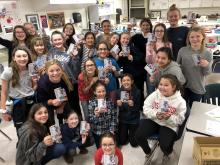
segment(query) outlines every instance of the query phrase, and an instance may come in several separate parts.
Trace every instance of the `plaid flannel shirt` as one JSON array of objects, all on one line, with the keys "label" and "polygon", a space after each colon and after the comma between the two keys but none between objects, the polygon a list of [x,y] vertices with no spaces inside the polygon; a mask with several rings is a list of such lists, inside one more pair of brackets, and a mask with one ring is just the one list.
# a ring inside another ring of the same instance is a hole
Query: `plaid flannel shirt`
[{"label": "plaid flannel shirt", "polygon": [[112,132],[116,132],[117,116],[117,112],[112,102],[108,100],[106,101],[107,111],[108,112],[100,113],[99,117],[96,116],[94,112],[95,108],[98,107],[98,103],[96,99],[93,100],[91,100],[90,99],[88,108],[89,112],[89,121],[91,125],[92,130],[95,134],[100,135],[104,134],[105,133],[110,131]]}]

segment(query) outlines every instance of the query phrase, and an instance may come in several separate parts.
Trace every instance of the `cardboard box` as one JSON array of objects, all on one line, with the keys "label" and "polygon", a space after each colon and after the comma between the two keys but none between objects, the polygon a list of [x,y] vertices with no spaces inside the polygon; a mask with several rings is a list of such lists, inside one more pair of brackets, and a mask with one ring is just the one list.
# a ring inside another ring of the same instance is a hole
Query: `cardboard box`
[{"label": "cardboard box", "polygon": [[194,165],[220,165],[220,137],[194,137],[193,155]]}]

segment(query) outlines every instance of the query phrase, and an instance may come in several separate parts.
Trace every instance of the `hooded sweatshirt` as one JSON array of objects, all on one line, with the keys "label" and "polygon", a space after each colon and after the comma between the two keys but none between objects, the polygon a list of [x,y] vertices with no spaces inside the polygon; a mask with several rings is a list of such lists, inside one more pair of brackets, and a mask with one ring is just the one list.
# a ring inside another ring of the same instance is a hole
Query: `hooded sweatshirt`
[{"label": "hooded sweatshirt", "polygon": [[171,74],[177,77],[177,78],[181,84],[181,85],[185,84],[186,81],[181,69],[178,63],[177,63],[173,61],[171,61],[169,65],[162,69],[159,69],[159,73],[156,75],[155,79],[155,83],[156,85],[159,84],[160,77],[163,75],[167,74]]},{"label": "hooded sweatshirt", "polygon": [[[178,127],[182,124],[185,118],[186,109],[186,103],[185,101],[182,97],[180,91],[176,91],[172,96],[167,97],[163,96],[160,92],[158,88],[155,92],[154,92],[149,96],[147,98],[144,103],[143,110],[143,112],[147,119],[150,119],[162,126],[165,126],[175,131],[176,132],[178,131]],[[159,120],[156,116],[157,112],[161,112],[163,111],[161,108],[161,101],[163,100],[167,100],[168,102],[168,107],[165,113],[170,113],[171,115],[166,121],[165,119]]]},{"label": "hooded sweatshirt", "polygon": [[[19,139],[17,148],[16,159],[16,165],[31,165],[29,164],[36,165],[40,165],[40,163],[43,157],[46,153],[47,146],[43,143],[43,139],[44,137],[38,137],[36,136],[32,138],[32,141],[30,138],[30,129],[26,122],[18,131]],[[46,136],[47,132],[46,128],[44,125],[41,130],[45,132],[45,136]]]}]

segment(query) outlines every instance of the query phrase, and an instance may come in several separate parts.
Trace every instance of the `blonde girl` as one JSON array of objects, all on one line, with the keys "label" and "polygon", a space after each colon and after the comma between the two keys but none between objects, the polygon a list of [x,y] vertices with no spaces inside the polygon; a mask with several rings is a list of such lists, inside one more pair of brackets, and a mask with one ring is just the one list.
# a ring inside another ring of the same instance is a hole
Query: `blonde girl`
[{"label": "blonde girl", "polygon": [[[48,124],[51,125],[55,123],[54,118],[54,110],[56,110],[57,116],[59,120],[59,124],[63,124],[63,119],[65,118],[67,113],[69,112],[71,108],[69,106],[68,101],[70,98],[70,93],[73,89],[72,85],[62,67],[60,63],[56,60],[51,60],[46,63],[46,74],[42,75],[41,76],[38,82],[37,97],[38,101],[42,103],[47,107],[49,114]],[[60,100],[60,99],[56,97],[54,90],[58,88],[61,88],[59,89],[65,90],[66,96],[64,99]]]},{"label": "blonde girl", "polygon": [[201,27],[196,26],[191,28],[188,34],[187,39],[187,46],[180,49],[179,53],[178,54],[177,62],[181,65],[182,71],[186,79],[186,83],[185,88],[184,97],[191,108],[193,101],[200,101],[205,92],[205,76],[211,73],[211,68],[213,59],[212,55],[205,47],[205,39],[206,37],[204,31]]}]

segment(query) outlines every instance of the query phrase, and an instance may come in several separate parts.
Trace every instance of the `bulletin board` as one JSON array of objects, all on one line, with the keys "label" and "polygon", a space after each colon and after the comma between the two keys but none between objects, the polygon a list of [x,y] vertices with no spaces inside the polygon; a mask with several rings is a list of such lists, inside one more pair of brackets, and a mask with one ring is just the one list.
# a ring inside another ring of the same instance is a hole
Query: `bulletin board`
[{"label": "bulletin board", "polygon": [[5,29],[9,29],[9,27],[13,27],[18,24],[22,24],[22,21],[19,17],[18,19],[18,14],[16,12],[17,6],[16,1],[0,1],[0,22],[1,26],[0,30],[0,34],[5,33]]}]

